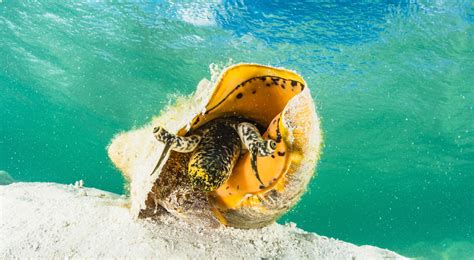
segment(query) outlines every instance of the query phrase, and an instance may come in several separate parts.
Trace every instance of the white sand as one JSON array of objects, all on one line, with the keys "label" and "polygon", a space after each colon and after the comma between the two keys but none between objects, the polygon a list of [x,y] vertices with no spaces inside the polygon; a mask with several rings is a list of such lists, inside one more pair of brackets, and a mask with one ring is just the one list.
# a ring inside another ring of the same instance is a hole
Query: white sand
[{"label": "white sand", "polygon": [[0,187],[0,258],[25,257],[89,257],[176,258],[180,259],[197,258],[217,258],[221,259],[236,258],[257,259],[261,258],[306,259],[336,258],[341,259],[404,259],[399,254],[372,246],[356,246],[352,244],[306,232],[291,225],[274,224],[266,228],[253,230],[241,230],[229,228],[206,230],[183,222],[169,215],[157,220],[134,220],[129,212],[127,198],[93,188],[77,188],[73,186],[49,183],[16,183]]}]

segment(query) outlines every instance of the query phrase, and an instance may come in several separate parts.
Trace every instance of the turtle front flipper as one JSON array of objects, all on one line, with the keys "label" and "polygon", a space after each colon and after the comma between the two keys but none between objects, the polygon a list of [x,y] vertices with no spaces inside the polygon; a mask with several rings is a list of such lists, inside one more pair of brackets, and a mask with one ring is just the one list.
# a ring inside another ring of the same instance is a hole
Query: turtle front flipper
[{"label": "turtle front flipper", "polygon": [[153,131],[155,138],[159,141],[165,144],[163,151],[154,169],[151,173],[151,175],[157,170],[170,149],[179,152],[186,153],[191,152],[196,149],[201,140],[201,137],[197,135],[193,135],[185,137],[178,136],[169,132],[160,126],[156,126]]},{"label": "turtle front flipper", "polygon": [[169,146],[169,149],[179,152],[185,153],[192,152],[197,147],[201,140],[201,137],[197,135],[193,135],[185,137],[175,135],[169,132],[162,127],[159,126],[154,128],[154,135],[157,140]]},{"label": "turtle front flipper", "polygon": [[275,141],[270,139],[265,141],[261,136],[257,127],[250,123],[244,122],[237,125],[237,131],[243,144],[245,148],[249,150],[252,170],[255,176],[262,185],[264,185],[259,175],[257,165],[257,160],[258,156],[268,156],[274,153],[277,145]]}]

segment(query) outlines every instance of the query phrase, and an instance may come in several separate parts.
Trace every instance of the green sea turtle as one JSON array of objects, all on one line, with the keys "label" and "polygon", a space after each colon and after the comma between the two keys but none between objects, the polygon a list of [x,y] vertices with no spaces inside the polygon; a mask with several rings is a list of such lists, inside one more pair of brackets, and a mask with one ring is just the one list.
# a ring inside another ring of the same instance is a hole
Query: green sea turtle
[{"label": "green sea turtle", "polygon": [[225,69],[213,83],[202,80],[194,96],[178,99],[144,127],[117,135],[108,147],[109,157],[122,172],[129,184],[131,200],[131,212],[138,217],[156,217],[167,212],[192,223],[198,223],[210,226],[223,225],[241,228],[256,228],[270,224],[296,204],[314,174],[322,142],[320,124],[309,88],[301,76],[289,70],[254,64],[238,64]]},{"label": "green sea turtle", "polygon": [[[188,164],[188,175],[193,186],[199,187],[206,191],[213,191],[220,187],[229,177],[233,169],[243,150],[248,151],[251,157],[251,164],[253,172],[258,181],[263,185],[258,173],[257,162],[258,156],[268,156],[274,153],[277,145],[273,139],[263,140],[258,129],[254,124],[247,122],[235,117],[228,118],[220,118],[212,120],[194,131],[187,136],[180,136],[170,133],[160,126],[154,127],[154,134],[157,140],[166,144],[165,150],[171,149],[175,151],[184,153],[193,152]],[[156,171],[164,157],[162,155],[155,169]]]}]

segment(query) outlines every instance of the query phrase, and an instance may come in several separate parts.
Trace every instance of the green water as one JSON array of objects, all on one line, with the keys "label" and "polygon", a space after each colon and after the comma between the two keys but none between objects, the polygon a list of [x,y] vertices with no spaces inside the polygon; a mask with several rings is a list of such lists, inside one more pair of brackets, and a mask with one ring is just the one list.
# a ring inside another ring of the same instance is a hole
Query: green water
[{"label": "green water", "polygon": [[0,170],[7,171],[16,181],[48,181],[70,183],[82,178],[87,186],[123,193],[123,179],[108,160],[105,148],[115,133],[137,127],[147,122],[177,95],[190,95],[201,78],[209,77],[209,64],[225,65],[241,62],[252,62],[281,66],[298,71],[306,80],[316,101],[324,132],[325,146],[315,179],[297,207],[279,221],[294,221],[303,229],[358,244],[370,244],[394,250],[407,256],[419,256],[431,259],[465,259],[474,256],[474,77],[473,3],[469,1],[428,1],[360,3],[261,3],[224,1],[175,3],[163,1],[127,4],[83,3],[67,4],[9,1],[0,1],[0,116]]}]

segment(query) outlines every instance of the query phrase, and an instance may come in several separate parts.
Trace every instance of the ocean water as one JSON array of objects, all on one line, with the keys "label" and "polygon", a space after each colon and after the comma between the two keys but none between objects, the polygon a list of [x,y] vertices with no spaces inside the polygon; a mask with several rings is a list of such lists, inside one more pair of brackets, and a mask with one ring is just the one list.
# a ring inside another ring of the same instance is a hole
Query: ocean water
[{"label": "ocean water", "polygon": [[108,159],[105,148],[115,133],[137,127],[147,122],[178,95],[191,94],[199,80],[210,76],[209,65],[215,64],[220,67],[241,62],[252,62],[285,67],[299,72],[306,80],[316,101],[324,132],[325,145],[317,174],[298,206],[279,221],[293,221],[303,229],[358,244],[369,244],[391,249],[407,256],[431,259],[465,259],[474,257],[474,9],[472,1],[371,1],[367,3],[345,1],[280,1],[255,3],[251,1],[144,1],[113,4],[101,1],[79,3],[0,0],[0,170],[17,181],[46,181],[70,183],[83,178],[86,186],[122,193],[124,180]]}]

